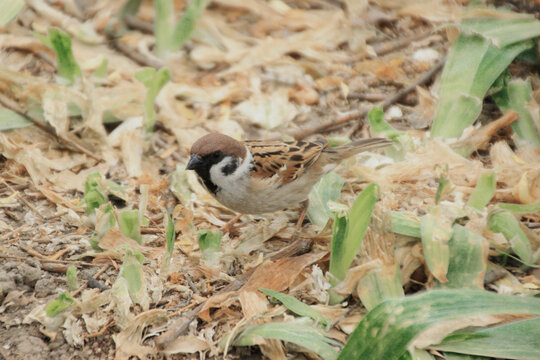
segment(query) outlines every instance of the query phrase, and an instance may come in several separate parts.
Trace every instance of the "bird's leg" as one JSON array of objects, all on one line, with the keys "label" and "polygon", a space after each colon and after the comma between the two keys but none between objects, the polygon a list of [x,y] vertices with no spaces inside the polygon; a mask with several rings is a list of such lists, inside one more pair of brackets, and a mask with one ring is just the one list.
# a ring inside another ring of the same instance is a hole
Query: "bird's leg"
[{"label": "bird's leg", "polygon": [[243,214],[239,214],[237,215],[226,223],[221,229],[222,232],[225,233],[233,233],[237,230],[234,227],[235,223],[236,224]]},{"label": "bird's leg", "polygon": [[301,210],[296,225],[296,232],[299,233],[300,233],[305,217],[306,216],[309,203],[309,200],[307,199],[301,203]]}]

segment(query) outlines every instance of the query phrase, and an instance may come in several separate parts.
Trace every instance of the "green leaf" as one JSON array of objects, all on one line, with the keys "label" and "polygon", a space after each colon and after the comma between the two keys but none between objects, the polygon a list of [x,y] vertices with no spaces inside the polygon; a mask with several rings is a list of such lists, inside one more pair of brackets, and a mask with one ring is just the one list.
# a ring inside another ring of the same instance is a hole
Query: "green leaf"
[{"label": "green leaf", "polygon": [[540,212],[540,203],[532,204],[520,204],[502,203],[498,203],[497,206],[502,209],[507,210],[513,213],[518,214],[526,214],[531,213]]},{"label": "green leaf", "polygon": [[66,274],[66,282],[70,291],[75,291],[79,287],[78,283],[77,274],[77,268],[73,265],[67,269]]},{"label": "green leaf", "polygon": [[14,19],[25,6],[25,0],[10,0],[8,1],[4,1],[0,2],[0,27],[4,27]]},{"label": "green leaf", "polygon": [[173,37],[174,15],[172,0],[155,0],[153,3],[155,12],[154,27],[154,32],[156,47],[156,52],[158,56],[164,56],[165,54],[176,50],[173,44]]},{"label": "green leaf", "polygon": [[234,342],[234,345],[241,346],[247,346],[256,345],[258,336],[269,339],[278,339],[299,345],[317,354],[326,360],[331,360],[336,359],[337,353],[333,346],[340,344],[329,338],[325,337],[323,333],[315,327],[297,322],[292,322],[282,323],[274,322],[251,326],[246,328]]},{"label": "green leaf", "polygon": [[329,271],[336,278],[330,281],[335,285],[344,278],[347,270],[360,249],[364,235],[370,222],[373,208],[379,197],[379,189],[377,184],[371,182],[356,199],[345,221],[341,218],[336,220],[334,224],[334,234],[332,239],[331,248],[330,266]]},{"label": "green leaf", "polygon": [[479,329],[463,330],[447,337],[439,344],[433,347],[439,350],[448,351],[459,353],[479,355],[494,358],[528,360],[536,360],[539,358],[540,340],[540,318],[533,318],[513,322],[485,329]]},{"label": "green leaf", "polygon": [[87,207],[87,214],[89,215],[94,213],[96,208],[97,209],[107,201],[103,194],[98,190],[96,189],[91,189],[86,192],[85,193],[84,197],[84,201]]},{"label": "green leaf", "polygon": [[465,19],[462,21],[461,28],[463,32],[471,33],[480,35],[492,42],[497,47],[502,48],[511,44],[535,38],[540,37],[540,22],[532,16],[528,18],[483,18]]},{"label": "green leaf", "polygon": [[490,202],[493,197],[495,193],[496,187],[496,174],[492,171],[493,172],[482,174],[479,178],[475,188],[472,193],[468,201],[467,205],[479,211],[482,211],[486,205]]},{"label": "green leaf", "polygon": [[185,11],[182,17],[179,21],[174,29],[173,36],[173,45],[175,49],[179,49],[191,36],[196,26],[196,22],[201,16],[206,7],[210,2],[209,0],[191,0],[187,6]]},{"label": "green leaf", "polygon": [[[463,326],[469,326],[468,319],[486,315],[520,314],[540,315],[540,299],[497,294],[484,291],[443,289],[445,290],[433,290],[419,294],[398,299],[390,299],[383,302],[365,316],[350,336],[338,359],[347,360],[353,359],[374,360],[378,359],[393,360],[400,359],[406,352],[412,341],[421,333],[436,325],[442,330],[445,323],[456,324],[463,320]],[[455,328],[449,326],[448,331]]]},{"label": "green leaf", "polygon": [[435,278],[441,282],[446,282],[450,256],[449,242],[453,232],[451,222],[446,216],[445,212],[445,208],[439,206],[435,208],[428,214],[421,218],[421,236],[424,255],[427,266]]},{"label": "green leaf", "polygon": [[121,232],[126,236],[132,239],[137,241],[137,243],[142,244],[142,238],[139,220],[139,210],[124,210],[119,217],[118,222]]},{"label": "green leaf", "polygon": [[62,292],[64,293],[59,294],[56,299],[50,301],[47,305],[45,310],[47,316],[51,318],[55,317],[61,313],[71,308],[75,301],[67,292]]},{"label": "green leaf", "polygon": [[384,120],[384,112],[382,106],[378,106],[371,109],[368,114],[368,119],[370,126],[374,132],[379,133],[386,135],[389,139],[393,140],[397,140],[397,138],[405,132],[394,129],[389,123]]},{"label": "green leaf", "polygon": [[70,36],[61,29],[53,28],[49,28],[48,34],[55,53],[56,54],[58,75],[68,81],[68,85],[72,85],[76,76],[80,78],[82,75],[81,71],[72,53],[71,40]]},{"label": "green leaf", "polygon": [[392,224],[392,228],[395,233],[402,235],[420,238],[421,236],[420,220],[414,214],[392,211],[391,214]]},{"label": "green leaf", "polygon": [[384,300],[392,298],[400,298],[404,296],[404,291],[401,282],[401,274],[399,264],[391,265],[384,264],[371,271],[360,279],[357,286],[357,291],[362,303],[368,310],[372,310]]},{"label": "green leaf", "polygon": [[381,105],[371,109],[368,114],[368,120],[373,131],[380,134],[383,134],[394,142],[394,146],[385,148],[386,154],[396,160],[403,160],[406,152],[414,150],[414,145],[411,137],[404,132],[397,130],[384,120],[384,113]]},{"label": "green leaf", "polygon": [[456,223],[453,227],[453,232],[452,237],[449,242],[450,258],[447,275],[448,282],[439,285],[443,287],[461,289],[483,289],[484,285],[484,278],[487,266],[487,259],[489,247],[486,240],[481,236]]},{"label": "green leaf", "polygon": [[198,243],[204,259],[211,263],[211,264],[215,264],[219,261],[218,256],[220,251],[222,236],[223,235],[221,231],[199,230],[198,232],[199,236]]},{"label": "green leaf", "polygon": [[471,126],[480,113],[482,101],[489,88],[517,55],[533,46],[533,42],[528,41],[511,44],[501,48],[497,48],[488,40],[480,36],[461,33],[454,42],[451,48],[442,74],[439,95],[441,100],[433,121],[431,133],[432,137],[458,138],[466,127]]},{"label": "green leaf", "polygon": [[142,3],[142,0],[128,0],[125,4],[120,12],[119,17],[123,18],[128,15],[135,15],[137,14]]},{"label": "green leaf", "polygon": [[144,103],[145,113],[145,124],[147,132],[151,132],[155,124],[156,118],[154,107],[154,102],[161,89],[170,79],[170,73],[168,69],[162,68],[156,71],[154,68],[146,67],[135,73],[135,78],[141,82],[147,89],[147,91]]},{"label": "green leaf", "polygon": [[532,264],[533,254],[531,244],[527,236],[521,227],[518,221],[513,214],[508,211],[500,209],[494,209],[489,213],[488,220],[488,229],[497,233],[502,233],[509,242],[513,250],[525,264]]},{"label": "green leaf", "polygon": [[102,78],[106,76],[107,74],[108,63],[108,59],[106,57],[101,63],[99,67],[94,71],[93,76],[95,77]]},{"label": "green leaf", "polygon": [[537,116],[534,112],[539,110],[532,110],[527,106],[532,99],[532,89],[530,79],[525,80],[517,79],[506,83],[502,90],[492,95],[493,98],[499,108],[505,113],[510,110],[516,111],[519,116],[518,120],[512,123],[511,127],[520,138],[526,140],[536,146],[540,146],[540,130],[534,120]]},{"label": "green leaf", "polygon": [[11,110],[4,108],[0,108],[0,131],[10,130],[13,129],[22,128],[33,124],[33,122],[25,117]]},{"label": "green leaf", "polygon": [[439,182],[435,197],[435,204],[439,204],[439,202],[447,196],[453,190],[452,183],[444,174],[440,174]]},{"label": "green leaf", "polygon": [[298,315],[312,318],[314,320],[324,326],[330,325],[330,320],[323,317],[323,315],[312,307],[298,300],[294,297],[286,294],[269,289],[259,288],[259,292],[260,291],[269,296],[276,299],[284,305],[288,309],[292,312]]},{"label": "green leaf", "polygon": [[166,239],[167,249],[167,251],[169,255],[169,258],[172,258],[173,252],[174,251],[175,235],[174,223],[170,214],[168,212],[167,214]]},{"label": "green leaf", "polygon": [[334,172],[330,172],[322,177],[320,181],[313,187],[309,195],[309,203],[307,213],[308,218],[312,223],[321,227],[324,227],[332,215],[328,205],[328,201],[336,201],[340,196],[344,181],[339,175]]},{"label": "green leaf", "polygon": [[134,302],[140,304],[144,309],[145,305],[148,301],[148,293],[147,295],[142,265],[144,261],[144,256],[139,252],[124,245],[123,247],[126,251],[124,257],[122,266],[119,273],[119,277],[123,278],[126,280],[130,297]]}]

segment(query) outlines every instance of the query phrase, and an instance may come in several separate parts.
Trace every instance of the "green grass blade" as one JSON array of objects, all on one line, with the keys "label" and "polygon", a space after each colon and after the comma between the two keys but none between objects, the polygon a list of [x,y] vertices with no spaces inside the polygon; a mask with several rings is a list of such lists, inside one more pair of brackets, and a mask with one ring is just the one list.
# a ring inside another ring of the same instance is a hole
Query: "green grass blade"
[{"label": "green grass blade", "polygon": [[512,128],[518,136],[536,146],[540,146],[540,129],[534,119],[536,115],[531,112],[527,105],[532,99],[532,89],[530,79],[525,80],[519,79],[511,81],[504,86],[502,90],[492,95],[498,107],[505,113],[509,110],[513,110],[518,113],[519,119],[511,124]]},{"label": "green grass blade", "polygon": [[434,290],[400,299],[389,299],[379,305],[365,316],[350,336],[338,359],[345,360],[357,359],[368,360],[393,360],[398,359],[405,354],[412,341],[421,333],[434,325],[440,325],[446,322],[455,322],[485,315],[520,314],[540,315],[540,299],[497,294],[484,291],[443,289],[445,290]]},{"label": "green grass blade", "polygon": [[411,137],[406,132],[397,130],[384,120],[384,113],[381,105],[377,107],[373,107],[368,114],[368,120],[373,131],[379,134],[383,134],[394,142],[394,146],[385,148],[385,153],[389,156],[396,160],[403,160],[407,151],[414,151],[414,145]]},{"label": "green grass blade", "polygon": [[173,0],[155,0],[153,3],[155,12],[154,27],[154,33],[156,45],[155,45],[157,56],[163,56],[169,52],[173,52],[175,50],[173,37],[174,17]]},{"label": "green grass blade", "polygon": [[223,235],[221,231],[199,230],[198,234],[199,234],[198,242],[203,258],[211,265],[217,265],[219,262],[219,255],[221,246],[222,236]]},{"label": "green grass blade", "polygon": [[530,241],[525,233],[521,228],[518,220],[514,216],[513,214],[508,211],[500,209],[495,209],[490,212],[488,219],[488,229],[497,233],[502,233],[509,242],[513,250],[525,264],[532,264],[533,257],[533,253]]},{"label": "green grass blade", "polygon": [[154,107],[154,102],[157,96],[163,87],[170,79],[170,73],[168,69],[162,68],[156,71],[154,68],[147,67],[140,70],[135,74],[135,78],[142,83],[147,89],[147,91],[144,103],[145,113],[145,125],[147,132],[152,132],[156,119],[156,115]]},{"label": "green grass blade", "polygon": [[401,274],[399,264],[393,265],[384,265],[374,270],[370,271],[367,275],[362,277],[359,281],[357,291],[362,303],[366,309],[370,310],[374,308],[384,300],[392,298],[399,298],[404,296],[404,291],[401,282]]},{"label": "green grass blade", "polygon": [[10,130],[13,129],[22,128],[33,124],[33,122],[25,117],[11,110],[0,107],[0,131]]},{"label": "green grass blade", "polygon": [[25,4],[25,0],[11,0],[7,1],[2,1],[0,4],[0,28],[5,26],[14,19],[15,19],[19,12],[24,8]]},{"label": "green grass blade", "polygon": [[392,227],[393,231],[397,234],[419,238],[421,237],[420,220],[415,215],[407,213],[392,211],[391,214],[392,223]]},{"label": "green grass blade", "polygon": [[461,33],[454,42],[450,50],[447,61],[442,74],[439,94],[441,101],[433,121],[431,133],[432,137],[456,138],[460,136],[463,130],[474,122],[480,113],[482,100],[490,87],[516,56],[533,46],[532,42],[521,42],[509,45],[503,48],[497,48],[489,40],[477,35],[468,35]]},{"label": "green grass blade", "polygon": [[75,301],[67,292],[62,292],[64,293],[59,294],[56,299],[50,301],[47,305],[45,310],[48,317],[52,318],[69,309],[74,305]]},{"label": "green grass blade", "polygon": [[459,353],[479,355],[494,358],[508,359],[535,360],[539,359],[540,349],[540,318],[532,318],[513,322],[498,326],[486,329],[462,331],[447,337],[438,345],[433,347],[439,350],[448,351]]},{"label": "green grass blade", "polygon": [[464,19],[461,25],[462,31],[480,35],[489,40],[497,47],[501,48],[516,43],[535,38],[540,36],[540,21],[532,17],[528,18],[486,18]]},{"label": "green grass blade", "polygon": [[269,296],[276,299],[284,305],[288,309],[292,312],[300,316],[310,317],[311,318],[326,327],[330,323],[329,319],[324,318],[323,315],[312,307],[300,301],[294,297],[286,294],[269,289],[259,288],[259,292],[260,291]]},{"label": "green grass blade", "polygon": [[324,227],[332,215],[328,205],[328,201],[336,201],[340,196],[344,181],[336,172],[331,172],[322,177],[322,178],[312,189],[309,195],[309,203],[307,213],[308,218],[312,223],[321,227]]},{"label": "green grass blade", "polygon": [[447,282],[447,275],[450,258],[449,242],[453,232],[450,221],[443,215],[444,208],[437,206],[431,213],[426,215],[421,218],[421,236],[424,255],[427,266],[435,278],[441,282]]},{"label": "green grass blade", "polygon": [[532,204],[520,204],[502,203],[498,203],[497,206],[502,209],[507,210],[513,213],[518,214],[527,214],[531,213],[540,212],[540,203]]},{"label": "green grass blade", "polygon": [[481,236],[460,225],[453,225],[453,235],[449,242],[450,258],[447,275],[448,282],[440,285],[443,287],[461,289],[483,289],[484,285],[484,278],[487,266],[487,259],[489,247],[486,240]]},{"label": "green grass blade", "polygon": [[77,274],[77,268],[73,265],[67,269],[66,274],[66,282],[70,291],[75,291],[79,287],[78,283]]},{"label": "green grass blade", "polygon": [[139,210],[124,210],[119,217],[118,222],[121,232],[126,236],[136,241],[140,244],[142,243],[141,226],[139,219]]},{"label": "green grass blade", "polygon": [[67,80],[68,85],[72,85],[76,77],[82,77],[81,70],[72,53],[71,40],[70,36],[61,29],[51,28],[48,32],[49,38],[56,56],[57,62],[57,70],[59,76]]},{"label": "green grass blade", "polygon": [[247,327],[234,342],[234,345],[247,346],[255,345],[257,337],[261,337],[271,339],[278,339],[299,345],[317,354],[326,360],[332,360],[337,358],[337,352],[332,345],[337,345],[337,342],[324,336],[323,332],[312,326],[294,322],[284,323],[279,323],[269,323]]},{"label": "green grass blade", "polygon": [[496,176],[495,172],[489,172],[491,173],[482,174],[478,180],[477,184],[470,197],[468,201],[467,205],[481,212],[494,196],[496,188]]},{"label": "green grass blade", "polygon": [[169,257],[170,258],[172,258],[173,252],[174,251],[175,235],[174,223],[170,214],[168,212],[167,215],[166,236],[167,253],[168,251]]},{"label": "green grass blade", "polygon": [[149,304],[149,300],[144,277],[143,269],[142,265],[144,261],[144,256],[137,251],[126,246],[126,251],[124,257],[122,266],[119,273],[119,277],[124,278],[126,281],[130,297],[135,303],[140,304],[144,309]]},{"label": "green grass blade", "polygon": [[[373,208],[379,196],[378,184],[372,183],[365,188],[355,201],[348,215],[345,224],[342,220],[338,220],[335,224],[334,235],[332,239],[331,249],[330,266],[329,271],[337,280],[333,285],[344,279],[346,272],[359,250],[365,233],[370,222]],[[345,229],[342,226],[346,224]],[[346,230],[344,235],[343,230]]]},{"label": "green grass blade", "polygon": [[203,12],[206,7],[210,2],[209,0],[191,0],[187,6],[184,13],[182,17],[179,21],[174,29],[173,34],[173,45],[175,49],[179,49],[191,36],[194,30],[196,25],[196,21],[200,18]]}]

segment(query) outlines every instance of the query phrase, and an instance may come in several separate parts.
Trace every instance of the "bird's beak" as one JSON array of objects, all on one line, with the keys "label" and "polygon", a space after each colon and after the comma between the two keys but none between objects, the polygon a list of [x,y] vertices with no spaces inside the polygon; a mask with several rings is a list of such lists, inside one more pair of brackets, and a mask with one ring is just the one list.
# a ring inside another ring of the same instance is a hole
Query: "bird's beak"
[{"label": "bird's beak", "polygon": [[201,156],[197,154],[192,154],[194,155],[191,155],[190,159],[186,167],[186,170],[193,170],[197,168],[202,162],[202,160]]}]

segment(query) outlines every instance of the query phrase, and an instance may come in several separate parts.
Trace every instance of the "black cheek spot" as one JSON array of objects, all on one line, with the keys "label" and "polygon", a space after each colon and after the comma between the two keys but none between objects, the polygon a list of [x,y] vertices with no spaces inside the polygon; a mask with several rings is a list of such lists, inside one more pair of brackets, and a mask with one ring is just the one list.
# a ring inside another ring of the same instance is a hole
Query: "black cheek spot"
[{"label": "black cheek spot", "polygon": [[222,168],[222,174],[226,176],[232,174],[238,167],[238,161],[235,159],[230,162],[226,166]]},{"label": "black cheek spot", "polygon": [[301,161],[303,160],[303,156],[299,154],[298,154],[291,156],[290,160],[291,159],[293,161]]}]

